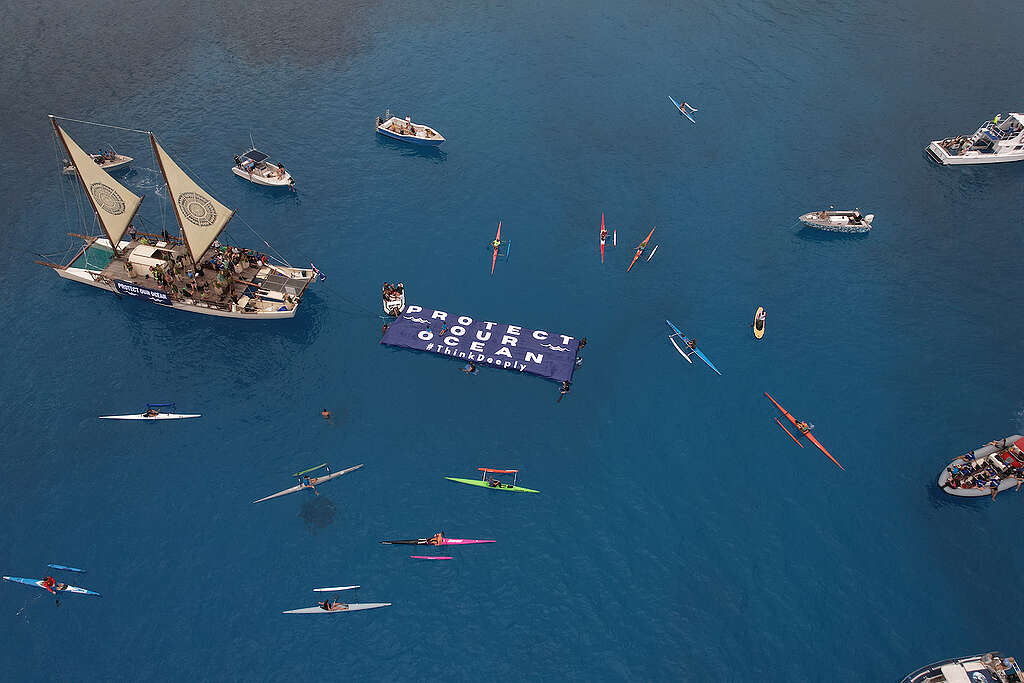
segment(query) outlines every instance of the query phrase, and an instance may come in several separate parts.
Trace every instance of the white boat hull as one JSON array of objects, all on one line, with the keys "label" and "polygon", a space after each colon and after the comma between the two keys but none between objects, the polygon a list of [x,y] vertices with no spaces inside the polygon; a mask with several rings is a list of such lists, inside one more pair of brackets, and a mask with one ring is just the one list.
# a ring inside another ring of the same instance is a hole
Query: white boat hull
[{"label": "white boat hull", "polygon": [[266,176],[258,172],[250,173],[236,166],[232,166],[232,172],[237,176],[258,185],[273,187],[288,187],[291,183],[292,177],[287,171],[281,178],[275,174],[270,176]]},{"label": "white boat hull", "polygon": [[332,613],[340,613],[380,608],[393,605],[391,603],[356,603],[346,605],[341,609],[326,610],[318,606],[284,611],[283,614],[312,614],[321,613],[325,614]]},{"label": "white boat hull", "polygon": [[870,214],[863,216],[861,220],[855,223],[849,222],[849,216],[837,215],[832,215],[820,219],[820,212],[813,212],[799,216],[799,221],[807,227],[824,231],[850,233],[864,233],[870,231],[874,215]]},{"label": "white boat hull", "polygon": [[140,420],[145,421],[168,420],[188,419],[201,417],[201,414],[183,414],[161,413],[154,416],[146,416],[142,414],[123,415],[101,416],[97,419],[120,420]]},{"label": "white boat hull", "polygon": [[958,155],[951,155],[938,143],[942,141],[932,141],[926,149],[929,155],[933,160],[942,165],[972,165],[1002,163],[1014,162],[1024,160],[1024,149],[1020,150],[996,153],[971,151]]}]

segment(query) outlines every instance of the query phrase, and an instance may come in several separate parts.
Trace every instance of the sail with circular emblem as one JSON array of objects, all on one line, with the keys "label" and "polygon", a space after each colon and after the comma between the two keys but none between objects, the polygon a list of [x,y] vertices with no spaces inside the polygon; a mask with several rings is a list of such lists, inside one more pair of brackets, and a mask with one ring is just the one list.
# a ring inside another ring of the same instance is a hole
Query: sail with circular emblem
[{"label": "sail with circular emblem", "polygon": [[139,210],[143,197],[137,196],[122,185],[103,169],[51,117],[55,129],[73,165],[97,216],[112,246],[116,246]]},{"label": "sail with circular emblem", "polygon": [[219,202],[203,189],[174,162],[157,142],[154,136],[150,133],[150,139],[167,186],[178,222],[189,254],[193,261],[197,263],[234,215],[234,211]]}]

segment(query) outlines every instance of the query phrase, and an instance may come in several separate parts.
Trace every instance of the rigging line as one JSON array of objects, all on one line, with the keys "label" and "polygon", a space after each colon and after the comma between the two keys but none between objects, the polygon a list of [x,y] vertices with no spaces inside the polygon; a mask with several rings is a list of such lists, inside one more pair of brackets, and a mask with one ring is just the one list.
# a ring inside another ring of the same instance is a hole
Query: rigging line
[{"label": "rigging line", "polygon": [[124,131],[133,132],[149,135],[151,131],[142,130],[106,124],[91,121],[83,120],[60,116],[49,115],[56,119],[86,124],[115,129]]},{"label": "rigging line", "polygon": [[274,247],[243,218],[236,214],[236,218],[249,228],[267,247],[273,251],[278,259],[286,266],[291,267],[291,266],[284,258],[276,248]]}]

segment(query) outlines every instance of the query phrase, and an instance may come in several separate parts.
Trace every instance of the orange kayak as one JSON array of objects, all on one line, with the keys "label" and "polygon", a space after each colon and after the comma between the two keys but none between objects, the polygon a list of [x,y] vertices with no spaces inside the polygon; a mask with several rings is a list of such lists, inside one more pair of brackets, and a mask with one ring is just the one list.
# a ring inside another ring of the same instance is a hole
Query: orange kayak
[{"label": "orange kayak", "polygon": [[656,225],[650,232],[643,242],[638,246],[636,253],[629,267],[627,269],[627,273],[637,261],[645,248],[646,248],[648,242],[656,228]]},{"label": "orange kayak", "polygon": [[809,429],[800,429],[798,425],[798,421],[787,411],[769,394],[765,391],[765,395],[800,432],[805,437],[810,441],[842,470],[846,470],[811,433]]}]

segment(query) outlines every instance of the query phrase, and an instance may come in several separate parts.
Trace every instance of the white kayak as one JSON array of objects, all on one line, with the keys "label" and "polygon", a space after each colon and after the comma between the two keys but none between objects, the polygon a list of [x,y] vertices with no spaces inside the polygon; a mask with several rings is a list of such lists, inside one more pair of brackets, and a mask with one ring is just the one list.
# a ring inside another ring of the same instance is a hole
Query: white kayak
[{"label": "white kayak", "polygon": [[319,485],[325,482],[351,472],[364,466],[363,463],[349,468],[323,476],[310,478],[311,485],[299,484],[263,498],[252,501],[254,503],[262,502],[268,500],[290,494]]},{"label": "white kayak", "polygon": [[143,414],[100,416],[99,419],[118,420],[141,420],[145,421],[166,420],[173,420],[195,418],[201,417],[201,414],[187,414],[165,413],[159,413],[154,416],[147,416]]},{"label": "white kayak", "polygon": [[349,604],[339,603],[336,607],[326,610],[320,606],[296,609],[282,612],[284,614],[306,614],[348,612],[372,609],[384,607],[393,605],[390,603],[357,603]]}]

